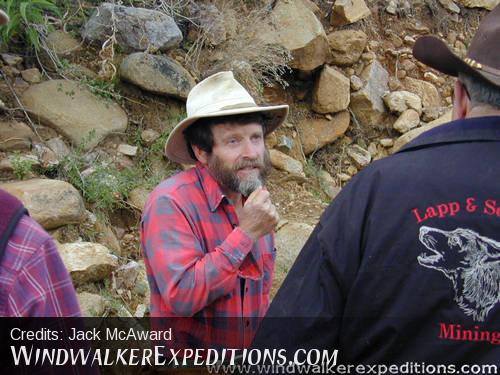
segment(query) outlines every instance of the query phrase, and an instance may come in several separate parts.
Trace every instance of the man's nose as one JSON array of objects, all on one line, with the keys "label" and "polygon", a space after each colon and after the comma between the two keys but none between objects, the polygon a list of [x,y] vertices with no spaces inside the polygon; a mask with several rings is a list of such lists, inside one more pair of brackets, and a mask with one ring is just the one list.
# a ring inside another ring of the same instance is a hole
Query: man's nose
[{"label": "man's nose", "polygon": [[258,145],[254,144],[251,140],[245,140],[244,145],[242,157],[253,160],[258,158],[259,154]]}]

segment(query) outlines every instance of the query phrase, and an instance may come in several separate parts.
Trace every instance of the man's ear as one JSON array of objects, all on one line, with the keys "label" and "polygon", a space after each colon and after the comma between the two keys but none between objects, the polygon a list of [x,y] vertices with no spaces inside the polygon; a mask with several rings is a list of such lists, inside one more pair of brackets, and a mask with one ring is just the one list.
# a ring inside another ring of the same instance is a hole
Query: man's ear
[{"label": "man's ear", "polygon": [[472,107],[470,99],[467,91],[464,85],[460,80],[456,80],[454,90],[453,107],[452,116],[452,120],[456,120],[466,118]]},{"label": "man's ear", "polygon": [[191,145],[193,151],[196,157],[196,159],[204,165],[207,165],[208,163],[208,159],[209,155],[208,152],[207,152],[203,150],[199,147],[195,145]]}]

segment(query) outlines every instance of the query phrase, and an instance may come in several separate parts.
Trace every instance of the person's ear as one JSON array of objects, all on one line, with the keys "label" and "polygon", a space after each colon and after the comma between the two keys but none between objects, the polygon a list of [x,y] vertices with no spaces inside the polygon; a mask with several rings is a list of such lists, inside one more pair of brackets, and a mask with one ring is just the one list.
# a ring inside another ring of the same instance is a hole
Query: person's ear
[{"label": "person's ear", "polygon": [[466,118],[471,109],[471,101],[469,95],[465,86],[461,81],[457,80],[455,83],[454,92],[453,103],[452,120],[456,120]]},{"label": "person's ear", "polygon": [[207,152],[203,150],[199,147],[195,145],[191,145],[193,151],[196,157],[196,159],[204,165],[207,165],[208,163],[208,159],[209,155],[208,152]]}]

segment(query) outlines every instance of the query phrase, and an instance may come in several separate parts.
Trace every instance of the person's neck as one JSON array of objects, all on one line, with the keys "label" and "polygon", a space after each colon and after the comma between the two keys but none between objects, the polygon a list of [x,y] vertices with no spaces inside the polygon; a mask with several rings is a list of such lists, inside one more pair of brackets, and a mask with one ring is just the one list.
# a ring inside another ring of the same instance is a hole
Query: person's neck
[{"label": "person's neck", "polygon": [[474,106],[469,112],[466,117],[467,118],[485,117],[488,116],[500,116],[500,110],[490,106]]}]

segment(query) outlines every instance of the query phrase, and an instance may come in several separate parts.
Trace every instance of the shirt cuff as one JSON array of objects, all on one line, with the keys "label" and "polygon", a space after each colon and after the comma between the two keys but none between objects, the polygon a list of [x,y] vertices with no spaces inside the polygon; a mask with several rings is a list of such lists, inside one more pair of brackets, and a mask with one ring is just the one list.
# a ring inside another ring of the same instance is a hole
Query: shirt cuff
[{"label": "shirt cuff", "polygon": [[253,248],[254,242],[240,227],[236,227],[227,237],[225,241],[219,246],[224,255],[226,255],[231,263],[235,268],[239,267],[247,255]]}]

